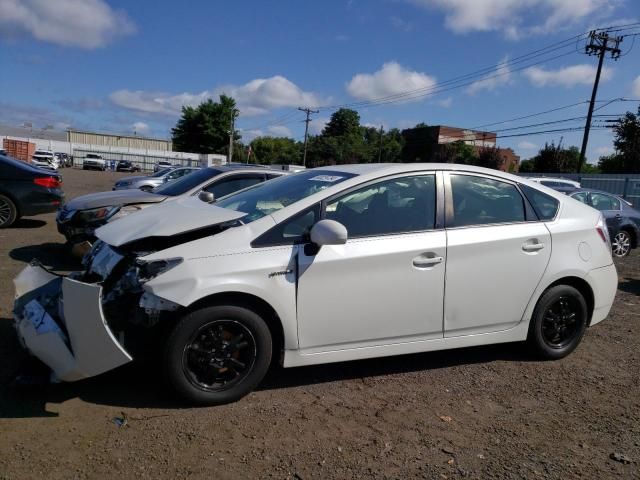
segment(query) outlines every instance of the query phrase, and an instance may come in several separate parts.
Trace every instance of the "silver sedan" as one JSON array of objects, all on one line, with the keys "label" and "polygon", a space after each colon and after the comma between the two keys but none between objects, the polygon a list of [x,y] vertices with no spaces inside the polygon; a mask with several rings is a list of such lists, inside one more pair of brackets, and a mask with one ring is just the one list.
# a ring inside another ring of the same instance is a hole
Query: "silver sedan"
[{"label": "silver sedan", "polygon": [[139,189],[145,191],[150,191],[156,187],[182,177],[199,169],[198,167],[174,167],[161,170],[149,176],[137,176],[127,177],[116,182],[112,190],[135,189]]}]

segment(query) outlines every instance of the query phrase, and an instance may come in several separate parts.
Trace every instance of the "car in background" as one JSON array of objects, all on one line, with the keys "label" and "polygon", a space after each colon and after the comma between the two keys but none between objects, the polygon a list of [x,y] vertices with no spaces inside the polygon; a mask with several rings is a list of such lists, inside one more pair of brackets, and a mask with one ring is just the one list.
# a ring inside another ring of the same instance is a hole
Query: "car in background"
[{"label": "car in background", "polygon": [[83,160],[82,166],[83,170],[87,170],[91,169],[104,171],[107,170],[107,162],[102,155],[93,153],[88,153]]},{"label": "car in background", "polygon": [[124,160],[120,160],[119,162],[118,160],[116,167],[116,171],[121,172],[135,172],[140,171],[140,167],[134,164],[130,161]]},{"label": "car in background", "polygon": [[166,161],[162,160],[163,161],[158,161],[154,166],[153,171],[156,172],[167,168],[174,167],[174,166],[170,161]]},{"label": "car in background", "polygon": [[586,204],[602,212],[606,220],[608,228],[611,238],[612,250],[613,255],[617,257],[625,257],[634,249],[638,247],[638,242],[640,238],[640,211],[636,210],[631,203],[622,198],[610,193],[594,189],[581,188],[567,195]]},{"label": "car in background", "polygon": [[582,186],[579,182],[568,179],[563,178],[545,177],[528,177],[527,179],[553,189],[560,192],[565,193],[573,191]]},{"label": "car in background", "polygon": [[31,164],[37,167],[52,170],[57,170],[60,166],[60,162],[55,156],[53,152],[48,150],[35,150],[35,151],[31,159]]},{"label": "car in background", "polygon": [[204,192],[213,195],[214,199],[223,197],[231,193],[283,175],[288,172],[274,171],[267,171],[260,169],[225,167],[206,167],[172,182],[164,184],[149,192],[136,189],[117,190],[84,195],[68,201],[59,211],[56,219],[59,232],[64,235],[71,246],[95,241],[94,232],[98,227],[150,206],[181,197],[194,196]]},{"label": "car in background", "polygon": [[127,177],[117,181],[112,190],[133,189],[139,189],[148,192],[161,185],[178,179],[200,169],[199,167],[171,167],[159,171],[149,176],[137,176]]},{"label": "car in background", "polygon": [[69,155],[67,153],[61,152],[57,152],[53,155],[59,160],[60,166],[62,168],[67,167],[71,167],[72,165],[71,159]]},{"label": "car in background", "polygon": [[[601,212],[525,179],[494,170],[464,165],[430,163],[338,165],[297,172],[229,195],[210,205],[190,196],[154,206],[97,229],[95,247],[83,258],[84,270],[62,279],[37,266],[28,266],[14,281],[17,287],[13,312],[20,342],[48,365],[58,380],[73,381],[94,376],[132,361],[142,350],[131,334],[163,348],[157,366],[174,391],[192,404],[220,404],[236,401],[259,385],[274,360],[285,368],[526,340],[531,351],[543,359],[563,359],[579,345],[587,329],[607,318],[619,284]],[[51,323],[69,335],[41,335],[32,327],[27,304],[34,301],[51,316]]]},{"label": "car in background", "polygon": [[5,156],[7,155],[7,153],[5,149],[0,148],[0,155]]},{"label": "car in background", "polygon": [[42,169],[0,154],[0,228],[8,227],[21,217],[56,211],[64,199],[64,194],[61,188],[62,182],[61,178],[56,172],[48,172]]}]

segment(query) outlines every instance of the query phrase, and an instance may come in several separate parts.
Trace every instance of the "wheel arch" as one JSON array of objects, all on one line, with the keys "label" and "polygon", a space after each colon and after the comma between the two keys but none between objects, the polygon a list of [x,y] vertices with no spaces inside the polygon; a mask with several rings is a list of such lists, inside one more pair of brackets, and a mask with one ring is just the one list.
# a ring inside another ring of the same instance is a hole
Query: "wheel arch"
[{"label": "wheel arch", "polygon": [[636,229],[630,224],[626,224],[622,226],[621,225],[620,229],[626,232],[630,235],[631,239],[631,248],[637,248],[638,244],[638,237]]},{"label": "wheel arch", "polygon": [[556,280],[545,288],[538,297],[536,304],[549,289],[559,285],[567,285],[572,287],[579,291],[583,296],[587,304],[588,312],[588,320],[587,325],[589,325],[595,308],[595,296],[592,288],[587,281],[582,278],[574,276],[566,276]]},{"label": "wheel arch", "polygon": [[219,293],[215,293],[197,300],[186,308],[187,311],[194,311],[205,307],[221,305],[234,305],[250,309],[261,317],[265,322],[270,331],[273,343],[273,350],[272,361],[282,365],[284,348],[284,329],[280,318],[275,309],[265,300],[255,295],[244,292],[223,292]]},{"label": "wheel arch", "polygon": [[16,220],[18,220],[21,216],[21,207],[19,202],[14,195],[10,192],[6,190],[2,189],[0,189],[0,195],[2,195],[8,198],[13,204],[16,210]]}]

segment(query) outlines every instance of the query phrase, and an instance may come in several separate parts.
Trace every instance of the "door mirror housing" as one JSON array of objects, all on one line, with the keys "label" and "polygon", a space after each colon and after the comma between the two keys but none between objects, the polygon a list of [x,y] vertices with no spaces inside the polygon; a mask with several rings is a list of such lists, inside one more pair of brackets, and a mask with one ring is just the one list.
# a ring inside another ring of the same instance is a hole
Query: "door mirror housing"
[{"label": "door mirror housing", "polygon": [[319,221],[311,228],[310,235],[310,239],[312,243],[318,246],[329,245],[341,245],[346,243],[348,235],[346,227],[340,223],[333,220],[324,219]]},{"label": "door mirror housing", "polygon": [[199,194],[198,197],[201,201],[208,203],[212,203],[215,201],[215,197],[213,193],[202,190]]}]

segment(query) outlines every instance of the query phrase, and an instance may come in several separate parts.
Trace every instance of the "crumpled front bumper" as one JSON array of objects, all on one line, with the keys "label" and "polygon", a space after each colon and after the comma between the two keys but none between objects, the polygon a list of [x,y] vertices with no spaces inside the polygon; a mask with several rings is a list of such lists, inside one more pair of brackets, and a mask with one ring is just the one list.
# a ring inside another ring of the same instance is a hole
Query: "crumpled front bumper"
[{"label": "crumpled front bumper", "polygon": [[[102,311],[101,300],[102,286],[80,282],[67,277],[60,277],[51,273],[39,266],[29,265],[14,280],[16,291],[13,315],[18,336],[23,346],[50,368],[58,379],[64,381],[74,381],[98,375],[130,362],[132,358],[115,337],[107,324]],[[28,310],[43,312],[37,318]],[[39,307],[43,305],[49,306],[45,314]],[[57,311],[52,310],[51,305],[57,305]],[[31,302],[31,309],[25,306]]]}]

